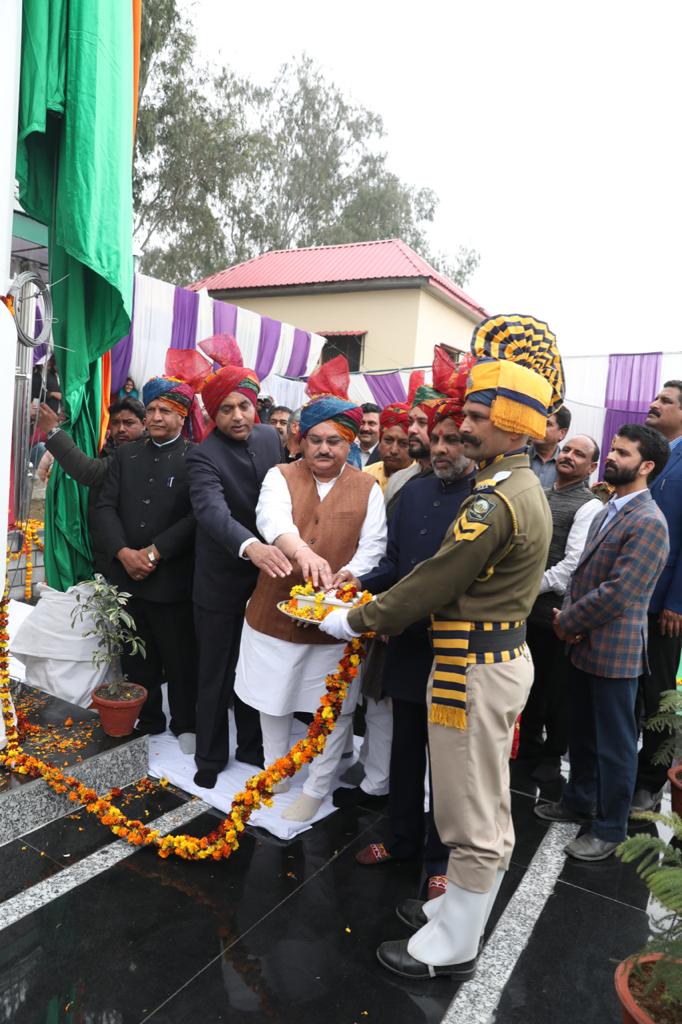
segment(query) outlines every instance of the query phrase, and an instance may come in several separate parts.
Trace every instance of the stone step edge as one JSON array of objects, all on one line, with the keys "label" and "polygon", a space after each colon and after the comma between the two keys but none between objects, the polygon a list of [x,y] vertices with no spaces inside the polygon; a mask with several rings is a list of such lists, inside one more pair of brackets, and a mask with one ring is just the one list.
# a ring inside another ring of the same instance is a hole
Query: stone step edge
[{"label": "stone step edge", "polygon": [[[0,904],[0,932],[50,902],[69,892],[139,851],[136,847],[130,845],[123,840],[115,840],[72,865],[66,866],[49,878],[37,883]],[[211,809],[209,805],[197,798],[193,798],[153,820],[154,825],[163,835],[181,828],[194,818]]]},{"label": "stone step edge", "polygon": [[[0,847],[74,811],[78,805],[68,799],[68,794],[56,794],[43,779],[36,779],[6,791],[0,795]],[[78,764],[70,766],[67,771],[99,793],[104,793],[113,787],[123,788],[137,782],[149,773],[149,741],[146,735],[110,750],[97,753]]]}]

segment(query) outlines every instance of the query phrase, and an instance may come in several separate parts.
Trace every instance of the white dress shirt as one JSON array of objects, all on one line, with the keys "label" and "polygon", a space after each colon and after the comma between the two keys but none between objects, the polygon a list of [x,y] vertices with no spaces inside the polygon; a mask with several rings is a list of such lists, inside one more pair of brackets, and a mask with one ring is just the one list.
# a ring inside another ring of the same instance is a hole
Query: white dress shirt
[{"label": "white dress shirt", "polygon": [[575,570],[586,543],[589,527],[593,519],[604,507],[601,500],[595,498],[584,503],[576,512],[567,540],[564,558],[544,572],[539,592],[541,594],[551,591],[563,596],[566,592],[571,576]]}]

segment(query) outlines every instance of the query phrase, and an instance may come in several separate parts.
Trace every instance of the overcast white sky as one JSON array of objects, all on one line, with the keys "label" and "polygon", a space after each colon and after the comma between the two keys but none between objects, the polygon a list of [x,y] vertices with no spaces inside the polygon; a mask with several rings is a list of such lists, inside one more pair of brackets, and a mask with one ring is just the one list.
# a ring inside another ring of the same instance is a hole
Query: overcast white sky
[{"label": "overcast white sky", "polygon": [[413,3],[355,0],[334,4],[298,0],[236,4],[218,0],[187,0],[203,57],[221,61],[259,81],[268,81],[280,64],[308,52],[351,98],[383,115],[390,166],[406,182],[433,187],[441,200],[432,234],[433,248],[454,252],[460,243],[477,247],[483,260],[467,290],[490,311],[531,313],[550,322],[565,354],[682,349],[680,241],[682,237],[679,146],[682,106],[679,42],[682,28],[682,5],[667,0],[645,3],[573,0],[570,5],[526,0]]}]

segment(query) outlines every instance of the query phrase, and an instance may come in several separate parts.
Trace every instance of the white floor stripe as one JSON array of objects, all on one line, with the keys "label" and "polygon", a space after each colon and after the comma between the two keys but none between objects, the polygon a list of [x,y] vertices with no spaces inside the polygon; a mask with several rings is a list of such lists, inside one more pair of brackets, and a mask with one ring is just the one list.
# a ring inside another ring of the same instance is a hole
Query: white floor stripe
[{"label": "white floor stripe", "polygon": [[[52,877],[29,888],[0,905],[0,930],[8,927],[24,917],[134,854],[139,848],[129,845],[123,840],[117,840],[69,867],[63,869]],[[209,805],[197,799],[187,802],[154,820],[151,824],[163,834],[173,831],[204,812],[211,809]]]},{"label": "white floor stripe", "polygon": [[496,1007],[506,984],[556,883],[565,861],[564,847],[579,831],[578,825],[552,823],[548,831],[496,926],[481,955],[475,977],[460,987],[441,1024],[492,1024]]}]

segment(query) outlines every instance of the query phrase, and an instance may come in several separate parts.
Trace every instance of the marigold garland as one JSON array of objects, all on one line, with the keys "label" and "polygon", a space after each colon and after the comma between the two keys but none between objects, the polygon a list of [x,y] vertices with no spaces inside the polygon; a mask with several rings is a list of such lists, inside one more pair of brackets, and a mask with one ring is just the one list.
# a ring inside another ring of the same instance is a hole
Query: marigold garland
[{"label": "marigold garland", "polygon": [[128,817],[112,804],[113,790],[101,797],[72,775],[67,775],[48,763],[25,753],[20,745],[10,697],[8,616],[9,602],[9,588],[6,580],[4,595],[0,607],[0,702],[6,729],[7,745],[0,753],[0,764],[18,773],[43,778],[56,793],[67,794],[70,801],[81,804],[115,835],[134,846],[155,846],[159,856],[165,858],[174,855],[186,860],[225,859],[239,848],[239,837],[252,813],[262,805],[272,806],[272,786],[293,775],[322,752],[328,735],[334,728],[349,686],[357,674],[359,666],[366,652],[362,639],[353,639],[346,646],[337,670],[325,678],[326,692],[305,737],[297,742],[285,756],[246,781],[244,790],[236,794],[232,802],[230,813],[210,835],[201,838],[183,834],[160,835],[159,831]]},{"label": "marigold garland", "polygon": [[23,540],[21,548],[15,552],[8,552],[8,556],[11,561],[18,561],[22,555],[25,555],[25,567],[26,571],[24,592],[26,601],[31,600],[32,596],[33,561],[32,555],[34,550],[44,551],[44,545],[39,536],[39,531],[44,529],[44,523],[34,518],[30,518],[24,522],[19,522],[15,524],[17,530],[23,532]]}]

